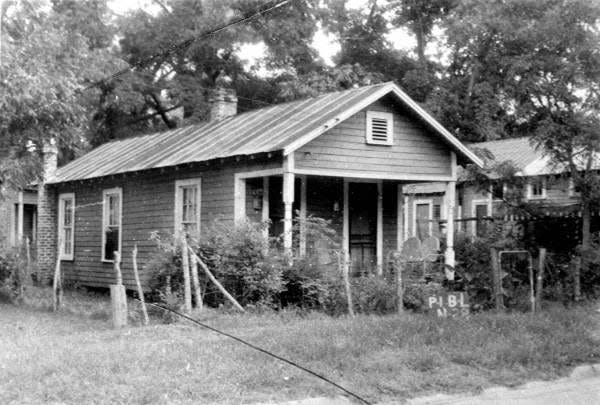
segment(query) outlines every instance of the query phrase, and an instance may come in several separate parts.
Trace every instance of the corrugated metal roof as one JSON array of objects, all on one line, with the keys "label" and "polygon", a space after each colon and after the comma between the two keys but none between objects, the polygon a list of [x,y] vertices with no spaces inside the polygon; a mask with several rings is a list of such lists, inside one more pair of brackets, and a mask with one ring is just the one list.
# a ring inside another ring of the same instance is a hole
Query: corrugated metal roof
[{"label": "corrugated metal roof", "polygon": [[[326,94],[318,97],[276,105],[244,113],[216,122],[205,123],[153,134],[128,138],[107,143],[58,169],[54,183],[93,178],[117,174],[236,156],[278,151],[283,150],[295,141],[308,134],[317,134],[325,131],[340,122],[340,118],[367,100],[400,90],[392,83],[384,83],[375,85]],[[478,160],[461,144],[456,145],[456,139],[441,132],[442,137],[463,156],[472,161]],[[433,120],[430,116],[421,111],[415,111],[426,120]]]},{"label": "corrugated metal roof", "polygon": [[543,153],[537,150],[531,143],[529,137],[520,137],[518,138],[514,138],[491,141],[474,143],[467,145],[471,149],[486,149],[492,153],[495,162],[511,161],[518,169],[522,170],[528,165],[537,159],[543,157]]}]

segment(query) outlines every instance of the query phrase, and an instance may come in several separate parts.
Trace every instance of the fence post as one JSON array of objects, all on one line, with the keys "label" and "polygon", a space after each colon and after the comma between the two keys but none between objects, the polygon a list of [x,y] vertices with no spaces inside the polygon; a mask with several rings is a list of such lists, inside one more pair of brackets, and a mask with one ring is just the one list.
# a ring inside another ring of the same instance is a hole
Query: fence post
[{"label": "fence post", "polygon": [[536,288],[536,299],[535,297],[536,309],[537,311],[541,311],[542,307],[541,302],[542,302],[543,284],[544,271],[545,267],[546,253],[546,248],[540,248],[539,250],[538,271],[536,279],[537,279]]},{"label": "fence post", "polygon": [[121,257],[120,252],[114,252],[114,268],[116,275],[116,284],[110,285],[111,305],[111,316],[113,328],[118,329],[127,325],[127,310],[126,291],[124,286],[122,283],[122,276],[120,266]]},{"label": "fence post", "polygon": [[144,292],[143,291],[140,280],[137,265],[137,252],[138,254],[137,244],[135,244],[132,254],[133,270],[137,288],[138,292],[139,299],[141,303],[143,318],[143,325],[145,326],[149,324],[149,319],[145,302]]},{"label": "fence post", "polygon": [[581,256],[577,256],[573,259],[572,263],[574,288],[574,301],[581,301],[581,271],[582,261]]},{"label": "fence post", "polygon": [[503,311],[504,307],[502,288],[502,280],[500,274],[501,269],[499,267],[498,252],[497,248],[490,248],[490,255],[493,274],[494,292],[495,307],[497,312]]},{"label": "fence post", "polygon": [[394,257],[394,265],[396,273],[397,287],[397,314],[404,314],[403,299],[403,286],[402,273],[403,267],[399,257]]},{"label": "fence post", "polygon": [[342,273],[346,296],[347,300],[348,312],[351,317],[355,316],[352,299],[351,291],[351,287],[349,279],[349,265],[346,251],[341,251],[343,252],[338,253],[338,265]]},{"label": "fence post", "polygon": [[192,310],[191,288],[190,275],[189,256],[189,252],[187,242],[185,236],[181,236],[181,248],[182,266],[184,285],[184,314],[190,314]]}]

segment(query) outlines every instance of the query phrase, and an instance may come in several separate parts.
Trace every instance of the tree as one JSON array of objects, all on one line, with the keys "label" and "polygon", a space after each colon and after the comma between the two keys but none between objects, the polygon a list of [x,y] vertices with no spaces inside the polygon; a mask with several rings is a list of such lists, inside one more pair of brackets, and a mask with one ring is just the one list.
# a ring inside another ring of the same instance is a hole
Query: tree
[{"label": "tree", "polygon": [[600,184],[598,177],[600,150],[600,3],[581,0],[509,0],[491,3],[483,0],[464,0],[456,7],[446,24],[448,43],[452,50],[452,63],[437,94],[439,98],[433,102],[446,125],[457,129],[462,139],[479,140],[526,135],[551,158],[554,166],[567,170],[579,192],[582,217],[582,253],[590,250],[590,214],[592,209],[597,208],[600,197]]},{"label": "tree", "polygon": [[[87,103],[90,97],[83,91],[86,85],[99,78],[104,72],[117,68],[118,64],[112,56],[104,50],[92,49],[85,37],[66,28],[63,20],[42,1],[12,1],[2,5],[2,52],[0,66],[0,107],[3,113],[0,117],[0,149],[8,151],[8,158],[3,160],[0,180],[7,184],[18,183],[22,185],[31,179],[31,175],[39,172],[39,160],[29,156],[28,149],[35,147],[39,151],[43,142],[54,137],[62,151],[81,147],[83,134],[87,125]],[[22,176],[28,172],[30,176]]]}]

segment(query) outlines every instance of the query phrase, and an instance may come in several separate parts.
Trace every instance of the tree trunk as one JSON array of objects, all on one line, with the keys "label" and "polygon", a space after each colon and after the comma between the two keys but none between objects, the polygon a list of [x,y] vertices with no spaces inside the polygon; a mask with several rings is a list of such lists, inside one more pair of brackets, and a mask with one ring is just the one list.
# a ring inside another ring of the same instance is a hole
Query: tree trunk
[{"label": "tree trunk", "polygon": [[591,247],[591,211],[589,203],[586,201],[582,201],[582,209],[581,242],[580,256],[579,261],[580,265],[576,267],[573,275],[574,279],[574,297],[575,301],[581,300],[581,273],[586,271],[588,267],[588,262],[587,258],[589,250]]}]

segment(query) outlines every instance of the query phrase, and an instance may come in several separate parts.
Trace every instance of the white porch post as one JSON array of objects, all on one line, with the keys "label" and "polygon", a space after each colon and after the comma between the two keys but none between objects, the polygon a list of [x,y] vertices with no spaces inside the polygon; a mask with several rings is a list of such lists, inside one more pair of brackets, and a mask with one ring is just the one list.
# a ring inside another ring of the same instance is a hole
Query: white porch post
[{"label": "white porch post", "polygon": [[[454,219],[455,197],[455,193],[456,181],[449,181],[446,185],[445,199],[446,217],[446,240],[445,263],[446,265],[454,267],[455,265],[454,238]],[[454,279],[454,271],[448,269],[446,272],[447,277],[450,281]]]},{"label": "white porch post", "polygon": [[349,261],[350,256],[349,252],[350,248],[349,227],[349,184],[348,180],[344,177],[343,186],[343,235],[342,248],[344,252],[345,258],[346,265]]},{"label": "white porch post", "polygon": [[377,218],[376,241],[376,252],[377,270],[377,274],[381,276],[383,273],[383,183],[380,179],[377,183]]},{"label": "white porch post", "polygon": [[[266,223],[269,219],[270,215],[269,206],[269,176],[265,176],[263,179],[262,207],[262,221]],[[269,235],[269,227],[265,225],[264,235],[267,239]]]},{"label": "white porch post", "polygon": [[302,258],[306,255],[307,247],[307,242],[306,235],[307,231],[306,227],[307,207],[307,179],[306,175],[300,176],[301,180],[300,199],[300,220],[299,249],[299,253]]},{"label": "white porch post", "polygon": [[291,252],[292,246],[292,224],[293,226],[292,217],[292,210],[294,199],[294,161],[293,154],[291,154],[287,156],[286,155],[283,166],[283,191],[284,213],[284,248],[287,252]]},{"label": "white porch post", "polygon": [[18,200],[17,223],[17,239],[17,243],[21,243],[23,238],[24,212],[23,191],[19,191],[18,194]]},{"label": "white porch post", "polygon": [[402,191],[402,184],[397,184],[397,243],[396,250],[401,251],[403,246],[404,238],[404,228],[406,225],[404,220],[403,211],[403,205],[404,199]]}]

